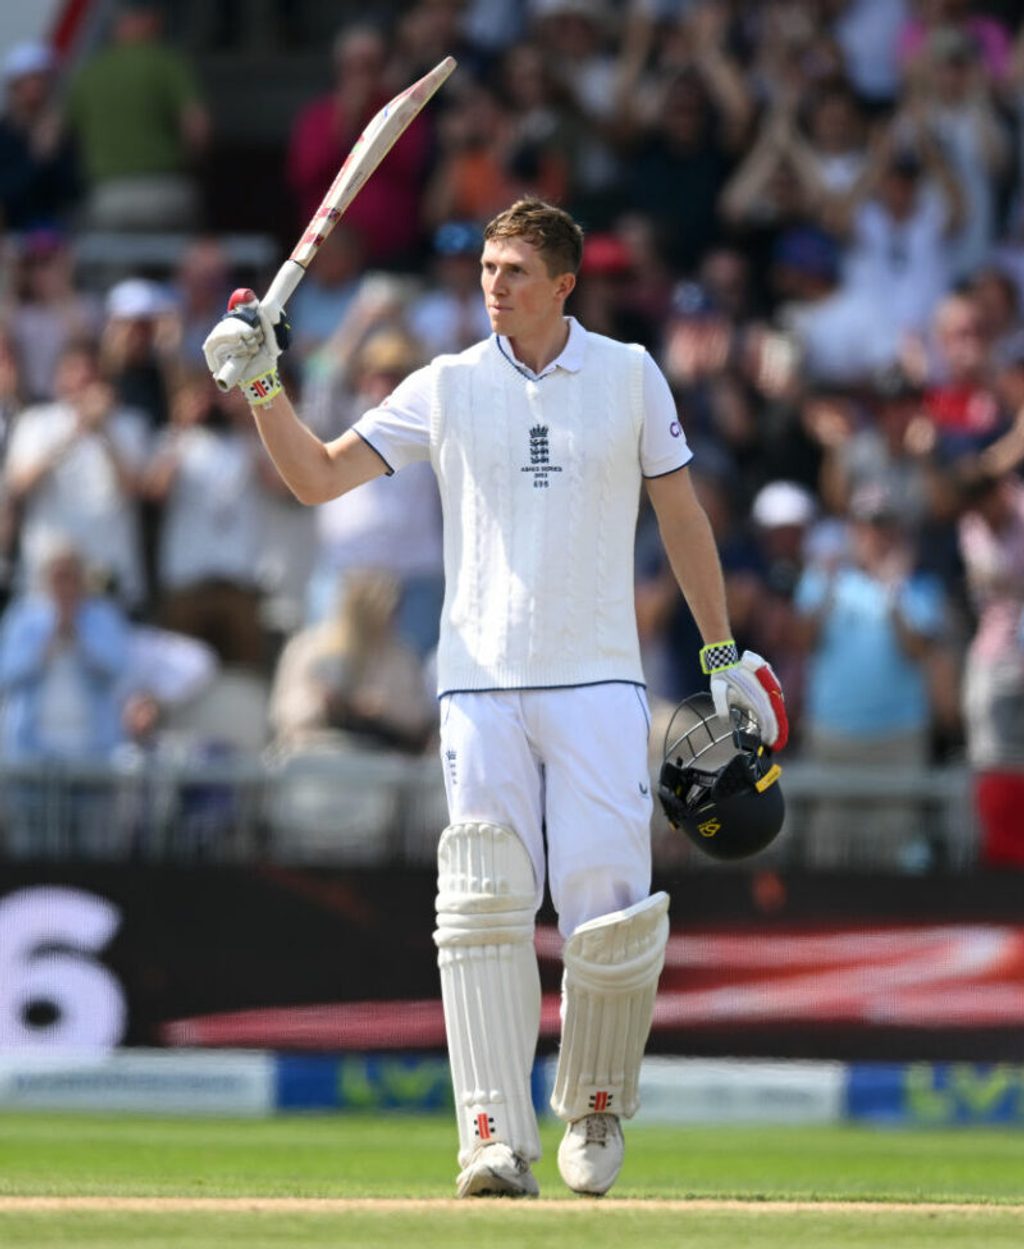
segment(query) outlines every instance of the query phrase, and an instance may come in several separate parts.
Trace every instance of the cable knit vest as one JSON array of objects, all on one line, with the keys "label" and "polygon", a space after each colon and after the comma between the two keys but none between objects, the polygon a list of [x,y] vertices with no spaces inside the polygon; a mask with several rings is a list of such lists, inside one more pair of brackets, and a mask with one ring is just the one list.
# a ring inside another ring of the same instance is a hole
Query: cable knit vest
[{"label": "cable knit vest", "polygon": [[456,356],[439,357],[435,362],[431,420],[431,457],[439,483],[444,514],[445,594],[438,659],[439,692],[553,687],[612,681],[643,683],[634,606],[634,539],[641,483],[640,444],[643,416],[643,349],[587,332],[582,368],[575,373],[560,369],[533,381],[503,355],[494,336]]}]

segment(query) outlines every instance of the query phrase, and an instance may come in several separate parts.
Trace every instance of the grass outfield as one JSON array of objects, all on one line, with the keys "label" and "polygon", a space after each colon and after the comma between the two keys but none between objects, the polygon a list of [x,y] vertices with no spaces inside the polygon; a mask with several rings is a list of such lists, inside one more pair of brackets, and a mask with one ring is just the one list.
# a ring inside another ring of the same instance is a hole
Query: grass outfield
[{"label": "grass outfield", "polygon": [[1024,1133],[988,1131],[873,1131],[859,1128],[679,1129],[644,1127],[629,1132],[626,1165],[612,1201],[594,1202],[568,1197],[555,1169],[556,1126],[544,1128],[545,1157],[536,1168],[543,1195],[539,1203],[452,1202],[454,1129],[445,1117],[297,1117],[255,1121],[0,1114],[0,1244],[6,1249],[136,1245],[154,1249],[223,1249],[226,1242],[252,1249],[286,1245],[355,1247],[405,1242],[422,1249],[551,1245],[609,1249],[638,1238],[696,1249],[868,1246],[981,1248],[1024,1245]]}]

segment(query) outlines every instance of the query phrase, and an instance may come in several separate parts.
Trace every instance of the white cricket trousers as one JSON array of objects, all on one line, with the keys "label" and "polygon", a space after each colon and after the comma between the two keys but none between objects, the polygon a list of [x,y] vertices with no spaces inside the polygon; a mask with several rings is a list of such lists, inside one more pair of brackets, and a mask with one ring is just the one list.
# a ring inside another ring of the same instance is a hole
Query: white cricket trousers
[{"label": "white cricket trousers", "polygon": [[585,921],[631,906],[649,895],[651,879],[651,785],[647,748],[650,720],[645,690],[628,682],[550,689],[444,694],[440,703],[440,748],[451,823],[484,822],[508,826],[521,837],[533,862],[538,908],[543,900],[545,872],[562,934],[566,937]]}]

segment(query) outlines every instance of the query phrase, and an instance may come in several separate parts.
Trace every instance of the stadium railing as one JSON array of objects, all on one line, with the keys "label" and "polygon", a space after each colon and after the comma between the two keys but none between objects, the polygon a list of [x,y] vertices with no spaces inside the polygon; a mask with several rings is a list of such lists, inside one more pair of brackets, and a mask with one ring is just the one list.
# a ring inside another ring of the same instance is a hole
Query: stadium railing
[{"label": "stadium railing", "polygon": [[[107,764],[0,764],[0,858],[258,861],[364,866],[390,863],[427,864],[433,861],[437,837],[447,821],[443,785],[436,759],[315,746],[286,753],[229,752],[133,754]],[[894,773],[876,769],[824,767],[798,761],[785,765],[783,782],[788,811],[782,836],[758,861],[766,866],[870,869],[882,865],[898,871],[969,870],[975,862],[976,826],[971,808],[969,771],[961,766]],[[656,813],[654,824],[655,864],[722,870],[698,854]],[[871,811],[895,803],[907,813],[902,849],[897,861],[878,840]],[[839,843],[830,845],[827,860],[816,841],[815,812],[825,807],[842,810],[845,828]]]}]

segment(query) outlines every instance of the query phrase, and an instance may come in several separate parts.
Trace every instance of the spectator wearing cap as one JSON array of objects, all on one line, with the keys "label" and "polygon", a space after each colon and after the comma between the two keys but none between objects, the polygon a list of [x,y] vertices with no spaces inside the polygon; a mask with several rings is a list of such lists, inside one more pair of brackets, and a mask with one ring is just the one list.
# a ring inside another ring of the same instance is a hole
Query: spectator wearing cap
[{"label": "spectator wearing cap", "polygon": [[[775,431],[764,418],[764,400],[768,391],[766,358],[774,347],[791,356],[787,339],[736,325],[702,284],[687,281],[677,286],[662,348],[664,370],[677,397],[681,422],[685,425],[688,437],[708,440],[731,462],[740,504],[746,504],[765,479],[765,456]],[[781,372],[789,373],[790,359],[783,363]]]},{"label": "spectator wearing cap", "polygon": [[76,139],[88,188],[84,209],[87,226],[100,230],[182,230],[197,226],[201,216],[201,199],[193,168],[208,146],[211,122],[189,62],[163,39],[163,12],[156,0],[117,0],[110,42],[88,58],[70,85],[67,101],[67,121]]},{"label": "spectator wearing cap", "polygon": [[659,328],[652,319],[644,315],[641,306],[632,302],[629,297],[629,286],[632,273],[632,256],[626,242],[613,231],[592,233],[588,237],[571,308],[573,314],[592,331],[627,342],[638,342],[652,349],[657,344]]},{"label": "spectator wearing cap", "polygon": [[616,218],[615,232],[625,245],[629,253],[630,275],[624,298],[630,308],[645,321],[659,327],[669,316],[677,281],[659,244],[656,226],[649,218],[638,212],[628,212]]},{"label": "spectator wearing cap", "polygon": [[733,345],[733,326],[729,317],[722,312],[706,287],[694,281],[683,281],[674,289],[669,318],[664,332],[663,361],[666,374],[673,386],[685,394],[723,371],[729,363]]},{"label": "spectator wearing cap", "polygon": [[[170,394],[178,384],[180,371],[181,321],[171,289],[152,280],[135,277],[119,281],[108,292],[106,303],[107,320],[100,338],[100,359],[104,376],[113,386],[119,405],[145,417],[151,434],[165,427],[169,419]],[[144,493],[138,504],[146,577],[150,601],[158,586],[157,538],[160,519],[159,508]]]},{"label": "spectator wearing cap", "polygon": [[437,228],[432,239],[432,261],[428,288],[411,303],[408,316],[409,325],[428,356],[444,353],[456,353],[490,336],[491,327],[480,292],[480,257],[483,245],[483,232],[476,223],[467,221],[450,221]]},{"label": "spectator wearing cap", "polygon": [[59,229],[39,227],[20,236],[12,248],[12,278],[3,309],[3,319],[14,341],[21,361],[24,397],[31,402],[47,401],[53,397],[57,362],[63,349],[72,341],[98,336],[102,323],[102,307],[97,297],[77,288],[69,238]]},{"label": "spectator wearing cap", "polygon": [[812,225],[801,225],[779,233],[772,251],[772,278],[774,294],[781,302],[814,303],[833,291],[838,280],[840,267],[840,254],[835,238],[826,231]]},{"label": "spectator wearing cap", "polygon": [[810,537],[818,516],[818,501],[807,487],[798,482],[781,479],[768,482],[755,495],[751,508],[752,533],[761,558],[760,584],[757,602],[749,612],[748,643],[752,650],[759,645],[778,659],[780,679],[786,679],[787,709],[798,740],[802,712],[805,654],[798,641],[799,633],[794,596],[806,562]]},{"label": "spectator wearing cap", "polygon": [[126,607],[140,608],[146,591],[140,539],[138,499],[141,473],[149,451],[149,429],[144,415],[119,405],[113,387],[101,377],[97,349],[90,342],[73,342],[63,349],[55,371],[55,401],[28,407],[20,414],[11,437],[4,471],[7,490],[22,512],[18,576],[20,589],[30,584],[54,532],[74,534],[82,557],[93,575],[103,580]]},{"label": "spectator wearing cap", "polygon": [[1024,868],[1024,648],[1020,631],[1024,622],[1024,486],[1015,474],[982,470],[963,474],[964,511],[958,531],[970,590],[977,613],[977,626],[967,652],[963,686],[963,700],[968,761],[974,774],[974,798],[981,829],[980,861],[987,866]]},{"label": "spectator wearing cap", "polygon": [[804,559],[804,548],[808,532],[817,516],[818,503],[811,491],[801,483],[787,480],[775,480],[762,487],[754,498],[751,510],[751,519],[761,535],[761,544],[769,564],[769,582],[782,593],[791,595],[797,583]]},{"label": "spectator wearing cap", "polygon": [[871,302],[860,293],[844,288],[841,251],[836,239],[818,226],[804,225],[784,231],[775,241],[770,272],[771,292],[777,301],[776,324],[790,335],[794,348],[799,352],[803,371],[810,382],[823,386],[850,385],[861,379],[872,367],[871,325],[878,315]]},{"label": "spectator wearing cap", "polygon": [[55,56],[46,44],[23,41],[10,49],[3,61],[4,112],[0,119],[0,228],[19,232],[65,222],[79,194],[77,163],[73,145],[63,125],[54,97]]},{"label": "spectator wearing cap", "polygon": [[163,284],[145,278],[127,278],[113,286],[108,293],[106,303],[107,320],[101,338],[101,362],[105,374],[114,386],[120,403],[146,415],[153,430],[167,423],[168,415],[168,396],[177,380],[181,334],[180,318],[173,293]]},{"label": "spectator wearing cap", "polygon": [[[924,768],[929,758],[931,714],[927,662],[945,629],[945,602],[938,582],[913,571],[912,551],[893,501],[883,488],[868,485],[853,496],[849,509],[849,558],[830,566],[811,565],[803,574],[796,591],[800,641],[808,655],[804,729],[804,757],[825,767],[856,766],[907,771]],[[910,866],[920,848],[920,813],[910,804],[888,800],[852,804],[816,803],[811,815],[811,861],[825,868],[865,862],[898,870]]]}]

